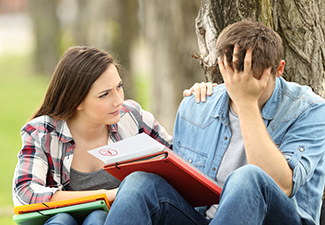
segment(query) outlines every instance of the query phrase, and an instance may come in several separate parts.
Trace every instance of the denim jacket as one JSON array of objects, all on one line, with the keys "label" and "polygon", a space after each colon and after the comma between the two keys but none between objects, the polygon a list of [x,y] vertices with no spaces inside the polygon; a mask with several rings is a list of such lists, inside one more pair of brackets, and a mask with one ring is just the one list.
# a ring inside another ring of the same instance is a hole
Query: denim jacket
[{"label": "denim jacket", "polygon": [[[273,93],[262,109],[261,114],[271,138],[283,154],[293,172],[293,188],[290,197],[296,208],[304,224],[319,224],[319,220],[321,204],[321,200],[324,188],[324,184],[325,164],[324,160],[325,146],[325,100],[314,93],[309,87],[286,81],[281,77],[276,79],[276,84]],[[193,100],[193,96],[185,98],[179,107],[175,123],[174,131],[173,150],[182,156],[213,179],[215,178],[222,159],[229,142],[231,134],[228,117],[229,101],[229,96],[223,83],[214,88],[212,95],[208,97],[207,102],[198,104]],[[206,207],[198,209],[201,213],[205,212]],[[259,134],[255,134],[257,139]]]}]

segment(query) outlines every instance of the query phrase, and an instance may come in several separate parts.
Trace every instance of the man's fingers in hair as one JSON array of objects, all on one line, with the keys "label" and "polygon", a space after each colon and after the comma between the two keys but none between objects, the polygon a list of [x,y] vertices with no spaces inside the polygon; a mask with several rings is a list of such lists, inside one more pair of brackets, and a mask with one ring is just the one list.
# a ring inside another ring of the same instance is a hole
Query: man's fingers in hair
[{"label": "man's fingers in hair", "polygon": [[225,71],[225,67],[223,61],[222,62],[221,57],[218,57],[218,61],[219,69],[222,75],[224,75]]},{"label": "man's fingers in hair", "polygon": [[224,56],[223,63],[226,70],[230,69],[230,67],[227,61],[227,58],[225,53]]},{"label": "man's fingers in hair", "polygon": [[235,72],[239,72],[238,71],[235,65],[238,60],[237,54],[239,50],[240,46],[236,43],[234,46],[233,55],[233,68]]},{"label": "man's fingers in hair", "polygon": [[268,67],[270,68],[266,68],[263,72],[259,79],[258,80],[262,87],[263,85],[264,89],[267,85],[268,80],[271,72],[272,67]]},{"label": "man's fingers in hair", "polygon": [[252,54],[252,50],[253,52],[252,48],[248,48],[246,51],[245,57],[244,60],[244,73],[248,75],[251,73],[251,68]]},{"label": "man's fingers in hair", "polygon": [[219,58],[218,56],[218,63],[221,75],[222,75],[224,82],[226,82],[228,80],[229,76],[228,71],[230,70],[227,70],[225,63],[226,63],[225,58],[223,61],[220,56]]}]

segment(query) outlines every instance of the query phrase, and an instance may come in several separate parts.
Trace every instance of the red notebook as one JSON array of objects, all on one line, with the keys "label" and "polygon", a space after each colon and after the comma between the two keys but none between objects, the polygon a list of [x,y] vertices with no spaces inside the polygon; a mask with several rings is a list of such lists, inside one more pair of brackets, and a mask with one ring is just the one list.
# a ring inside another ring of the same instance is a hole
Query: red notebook
[{"label": "red notebook", "polygon": [[[217,204],[219,201],[219,197],[222,190],[215,180],[213,180],[198,169],[190,164],[177,154],[159,143],[159,146],[154,153],[152,148],[147,152],[151,152],[147,155],[143,150],[142,156],[134,157],[130,159],[120,161],[108,160],[111,163],[106,163],[103,168],[108,172],[121,181],[129,174],[136,171],[142,171],[156,174],[161,176],[173,186],[193,207]],[[131,141],[139,136],[146,135],[146,137],[141,137],[141,141],[147,140],[149,142],[153,140],[158,143],[148,135],[144,134],[141,134],[131,138]],[[119,149],[112,144],[108,146],[111,152],[119,153]],[[131,151],[134,156],[137,149],[132,149]],[[119,142],[128,141],[130,140],[126,139]],[[136,148],[136,144],[132,147]],[[114,144],[120,143],[118,142]]]}]

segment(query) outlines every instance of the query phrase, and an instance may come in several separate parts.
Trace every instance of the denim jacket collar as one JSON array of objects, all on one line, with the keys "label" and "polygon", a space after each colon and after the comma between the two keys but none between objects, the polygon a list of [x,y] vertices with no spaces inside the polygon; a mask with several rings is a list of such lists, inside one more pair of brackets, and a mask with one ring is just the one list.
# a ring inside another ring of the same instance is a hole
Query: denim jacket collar
[{"label": "denim jacket collar", "polygon": [[271,96],[265,104],[261,111],[261,116],[262,114],[263,119],[270,120],[274,119],[276,111],[278,107],[278,104],[280,96],[280,79],[284,79],[280,77],[281,78],[276,78],[275,86],[273,92]]}]

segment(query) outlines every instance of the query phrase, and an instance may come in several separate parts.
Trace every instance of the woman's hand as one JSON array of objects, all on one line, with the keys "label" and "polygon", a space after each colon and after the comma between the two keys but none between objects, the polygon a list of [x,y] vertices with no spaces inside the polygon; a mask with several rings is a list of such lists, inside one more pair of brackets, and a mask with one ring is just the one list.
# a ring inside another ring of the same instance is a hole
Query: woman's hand
[{"label": "woman's hand", "polygon": [[187,97],[192,95],[193,91],[194,91],[195,96],[195,100],[198,104],[200,101],[204,102],[206,101],[206,97],[207,95],[209,96],[212,94],[213,88],[214,87],[218,84],[209,82],[207,83],[201,82],[203,83],[196,83],[189,89],[184,90],[183,93],[183,97]]},{"label": "woman's hand", "polygon": [[83,197],[97,194],[101,194],[105,193],[110,205],[114,202],[118,189],[119,188],[115,188],[115,189],[108,190],[104,189],[95,190],[81,191],[56,191],[55,193],[50,200],[51,201],[69,200],[68,199]]},{"label": "woman's hand", "polygon": [[112,205],[115,199],[118,189],[119,188],[114,188],[116,189],[106,190],[105,189],[105,193],[110,205]]}]

